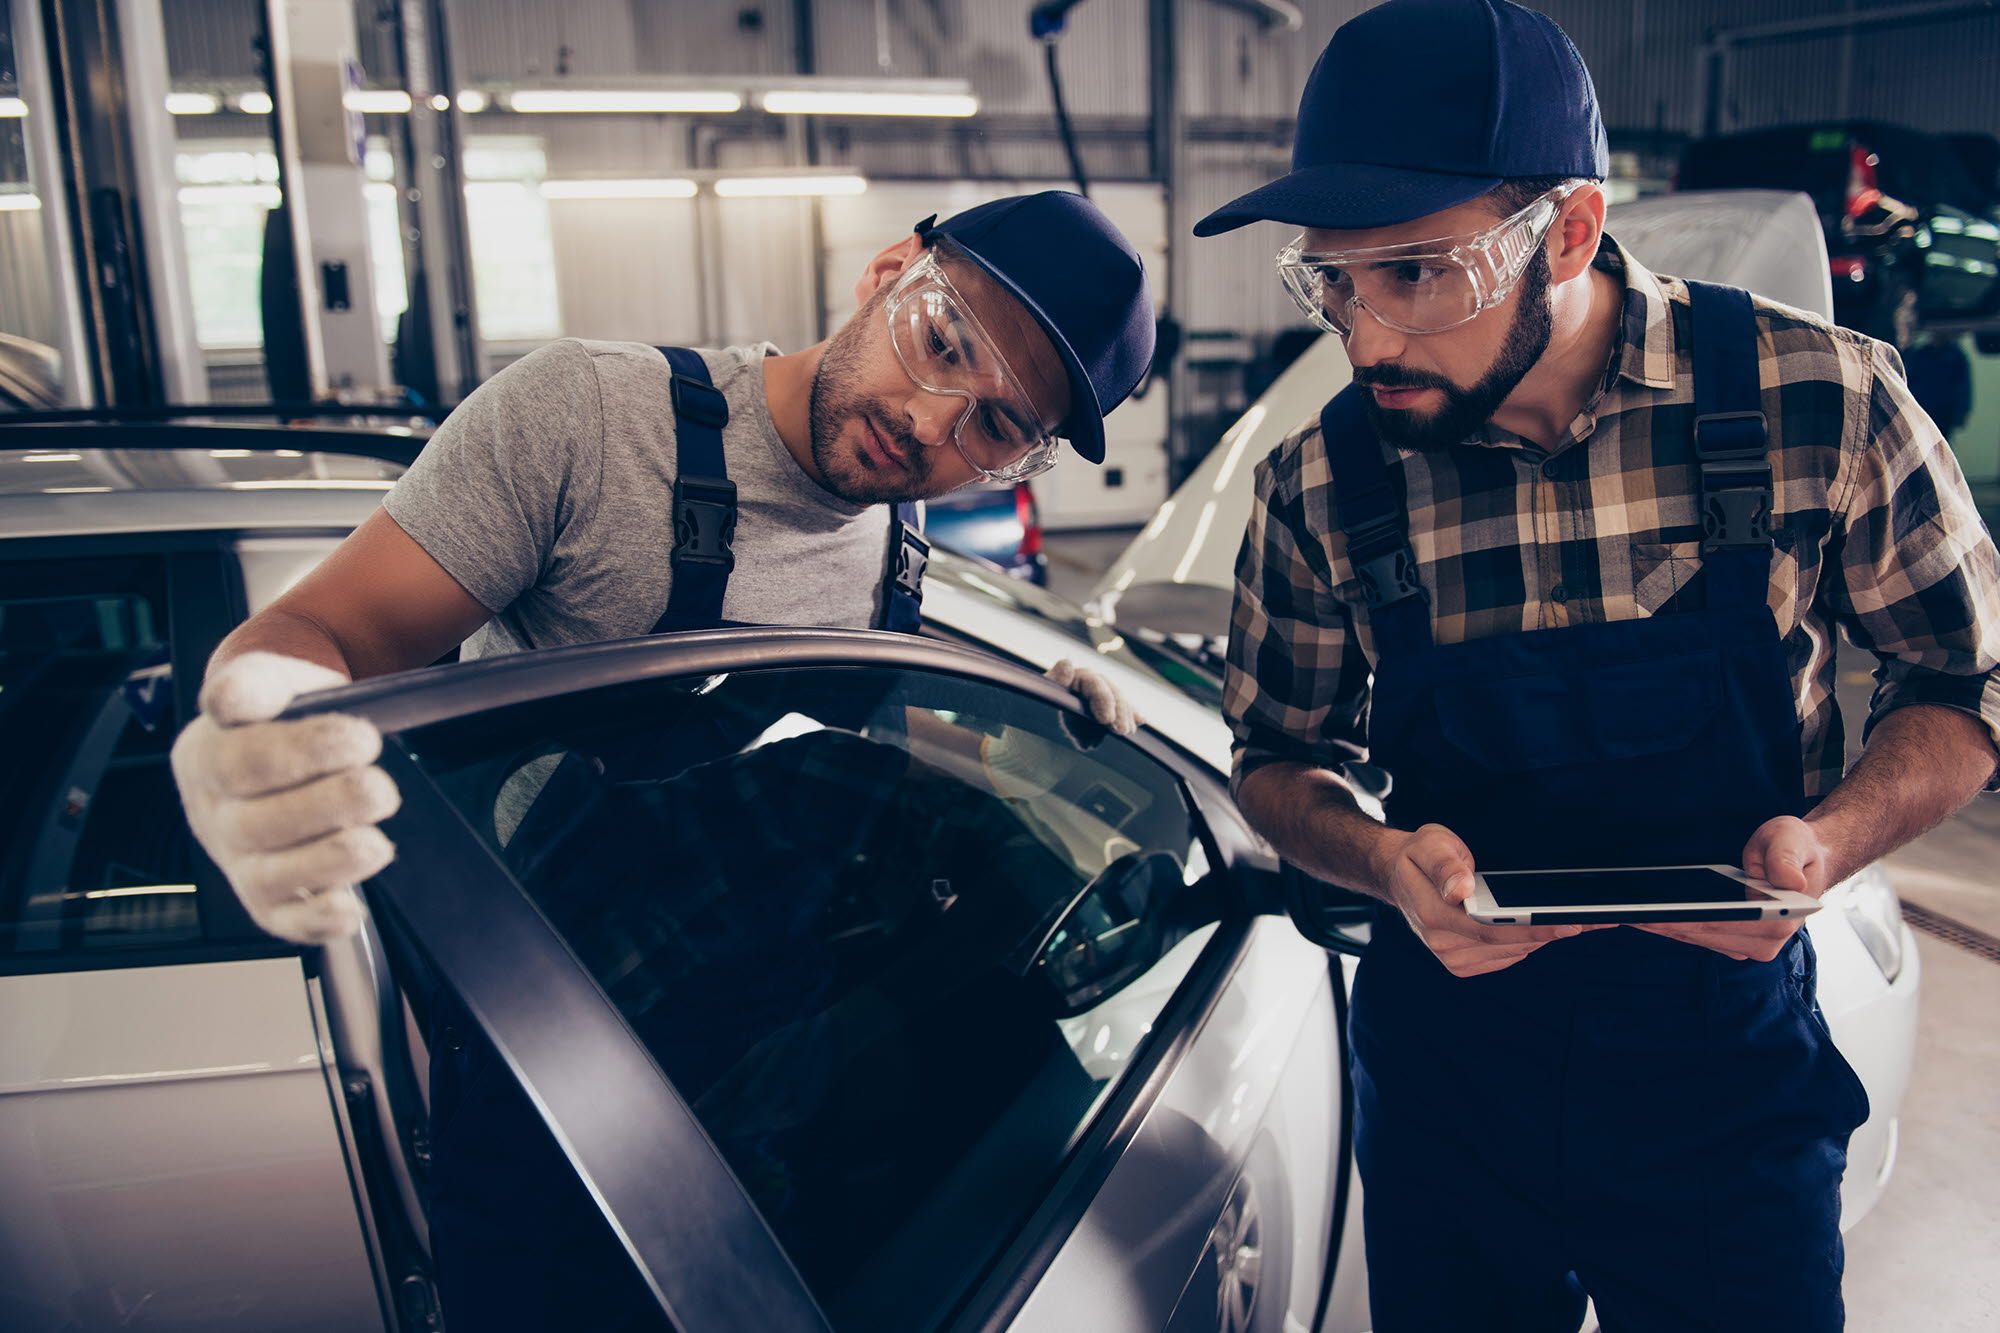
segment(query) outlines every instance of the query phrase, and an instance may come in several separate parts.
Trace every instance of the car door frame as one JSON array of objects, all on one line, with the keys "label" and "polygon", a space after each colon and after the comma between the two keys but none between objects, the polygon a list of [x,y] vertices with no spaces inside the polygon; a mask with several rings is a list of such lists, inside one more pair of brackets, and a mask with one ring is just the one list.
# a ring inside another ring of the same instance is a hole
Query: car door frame
[{"label": "car door frame", "polygon": [[[399,847],[397,861],[368,887],[371,901],[457,994],[530,1096],[667,1315],[684,1331],[750,1325],[774,1331],[827,1328],[823,1313],[702,1127],[606,997],[488,846],[408,755],[398,733],[495,709],[642,681],[782,668],[865,666],[964,677],[1004,688],[1080,717],[1075,695],[995,655],[930,638],[854,630],[760,628],[708,631],[553,649],[366,681],[301,700],[287,716],[339,710],[367,717],[391,737],[382,761],[404,792],[404,807],[388,826]],[[1232,907],[1160,1016],[1137,1065],[1100,1108],[1040,1205],[945,1322],[953,1330],[1000,1329],[1016,1314],[1122,1155],[1245,954],[1254,914],[1283,911],[1272,894],[1260,905],[1236,872],[1271,867],[1205,763],[1144,732],[1131,742],[1175,779],[1218,867],[1230,872]],[[671,1193],[650,1187],[660,1179],[675,1180]]]}]

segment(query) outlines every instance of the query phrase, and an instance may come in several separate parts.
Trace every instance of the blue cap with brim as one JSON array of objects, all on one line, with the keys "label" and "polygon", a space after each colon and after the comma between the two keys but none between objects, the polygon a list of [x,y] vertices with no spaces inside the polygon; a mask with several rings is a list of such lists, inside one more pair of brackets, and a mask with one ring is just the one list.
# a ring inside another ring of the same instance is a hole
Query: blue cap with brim
[{"label": "blue cap with brim", "polygon": [[1608,173],[1608,147],[1593,84],[1575,48],[1553,20],[1505,0],[1390,0],[1341,25],[1316,64],[1300,100],[1291,174],[1240,197],[1202,219],[1193,233],[1210,237],[1262,219],[1327,230],[1358,230],[1397,225],[1468,202],[1508,179],[1533,177],[1602,178]]},{"label": "blue cap with brim", "polygon": [[1154,352],[1155,320],[1142,261],[1133,246],[1087,198],[1068,191],[1047,191],[1032,195],[1009,197],[971,208],[937,224],[927,219],[916,228],[928,243],[943,236],[1021,304],[1049,338],[1063,364],[1070,391],[1070,408],[1057,430],[1087,462],[1102,463],[1105,454],[1104,417],[1127,398],[1149,370]]}]

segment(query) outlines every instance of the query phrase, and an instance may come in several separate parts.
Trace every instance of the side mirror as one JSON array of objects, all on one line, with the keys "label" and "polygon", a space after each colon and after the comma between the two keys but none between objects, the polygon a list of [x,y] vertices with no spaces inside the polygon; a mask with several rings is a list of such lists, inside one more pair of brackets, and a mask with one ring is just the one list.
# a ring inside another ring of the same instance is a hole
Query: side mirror
[{"label": "side mirror", "polygon": [[1379,904],[1366,896],[1317,879],[1287,862],[1280,869],[1284,905],[1295,926],[1307,940],[1329,951],[1358,955],[1366,949]]},{"label": "side mirror", "polygon": [[1181,866],[1170,854],[1156,852],[1148,854],[1128,853],[1107,866],[1027,948],[1009,962],[1018,972],[1032,970],[1044,978],[1054,995],[1058,1012],[1065,1016],[1087,1010],[1153,966],[1163,953],[1157,914],[1148,908],[1181,886]]}]

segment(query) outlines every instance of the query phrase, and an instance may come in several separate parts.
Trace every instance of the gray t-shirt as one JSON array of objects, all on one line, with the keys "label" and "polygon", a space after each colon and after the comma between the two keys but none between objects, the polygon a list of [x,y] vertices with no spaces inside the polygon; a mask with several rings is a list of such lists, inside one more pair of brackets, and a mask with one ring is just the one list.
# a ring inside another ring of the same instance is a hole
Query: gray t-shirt
[{"label": "gray t-shirt", "polygon": [[[522,650],[643,635],[655,625],[667,604],[671,579],[672,496],[677,467],[669,366],[655,347],[564,338],[537,350],[484,383],[455,409],[384,502],[388,515],[495,617],[465,642],[466,659]],[[722,608],[725,620],[865,628],[874,625],[887,552],[889,511],[838,499],[806,475],[777,433],[765,398],[762,359],[777,350],[768,345],[701,352],[730,409],[723,437],[728,473],[739,495],[734,565]]]}]

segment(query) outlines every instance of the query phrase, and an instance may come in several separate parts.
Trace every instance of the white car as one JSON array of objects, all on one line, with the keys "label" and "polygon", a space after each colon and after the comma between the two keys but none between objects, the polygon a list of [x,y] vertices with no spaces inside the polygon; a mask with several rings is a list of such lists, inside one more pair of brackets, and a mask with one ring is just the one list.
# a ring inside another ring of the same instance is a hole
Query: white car
[{"label": "white car", "polygon": [[[1346,1118],[1345,959],[1306,942],[1285,916],[1277,867],[1226,799],[1227,738],[1212,673],[1169,643],[1093,628],[1073,607],[977,563],[940,554],[926,582],[927,636],[777,629],[721,631],[518,655],[365,682],[307,705],[352,708],[382,725],[406,803],[390,827],[400,858],[368,891],[383,930],[326,950],[296,950],[261,936],[186,834],[165,760],[218,638],[300,576],[375,507],[399,468],[356,455],[413,450],[420,440],[329,427],[0,424],[0,744],[8,754],[0,880],[0,1327],[19,1333],[87,1328],[353,1330],[435,1327],[426,1195],[428,1064],[406,984],[418,960],[455,991],[525,1084],[679,1330],[968,1329],[1357,1333],[1368,1326]],[[728,723],[698,820],[646,783],[621,787],[618,809],[527,871],[536,807],[512,821],[497,798],[511,775],[607,739],[709,734],[676,718]],[[734,902],[753,946],[702,972],[644,974],[665,1008],[635,998],[631,975],[603,970],[603,920],[574,915],[575,900],[651,865],[774,854],[782,872],[647,887],[653,926],[688,940]],[[807,974],[821,966],[828,1031],[770,1021],[718,1056],[674,1047]],[[1134,742],[1103,735],[1039,670],[1079,654],[1094,657],[1150,720]],[[838,1093],[798,1115],[801,1087]],[[797,772],[832,772],[802,800]],[[833,834],[867,828],[859,851]]]},{"label": "white car", "polygon": [[[1352,380],[1340,339],[1316,340],[1225,433],[1203,462],[1111,566],[1086,603],[1090,618],[1129,637],[1164,634],[1213,654],[1228,632],[1234,565],[1252,506],[1254,466]],[[1833,890],[1807,925],[1820,958],[1820,1001],[1837,1044],[1867,1086],[1873,1114],[1852,1138],[1843,1196],[1843,1227],[1850,1227],[1876,1203],[1895,1166],[1898,1112],[1908,1085],[1917,1025],[1918,964],[1893,888],[1878,865]],[[1643,263],[1658,272],[1736,285],[1831,320],[1832,301],[1823,236],[1813,202],[1803,194],[1766,191],[1718,191],[1663,195],[1612,209],[1606,228]]]}]

